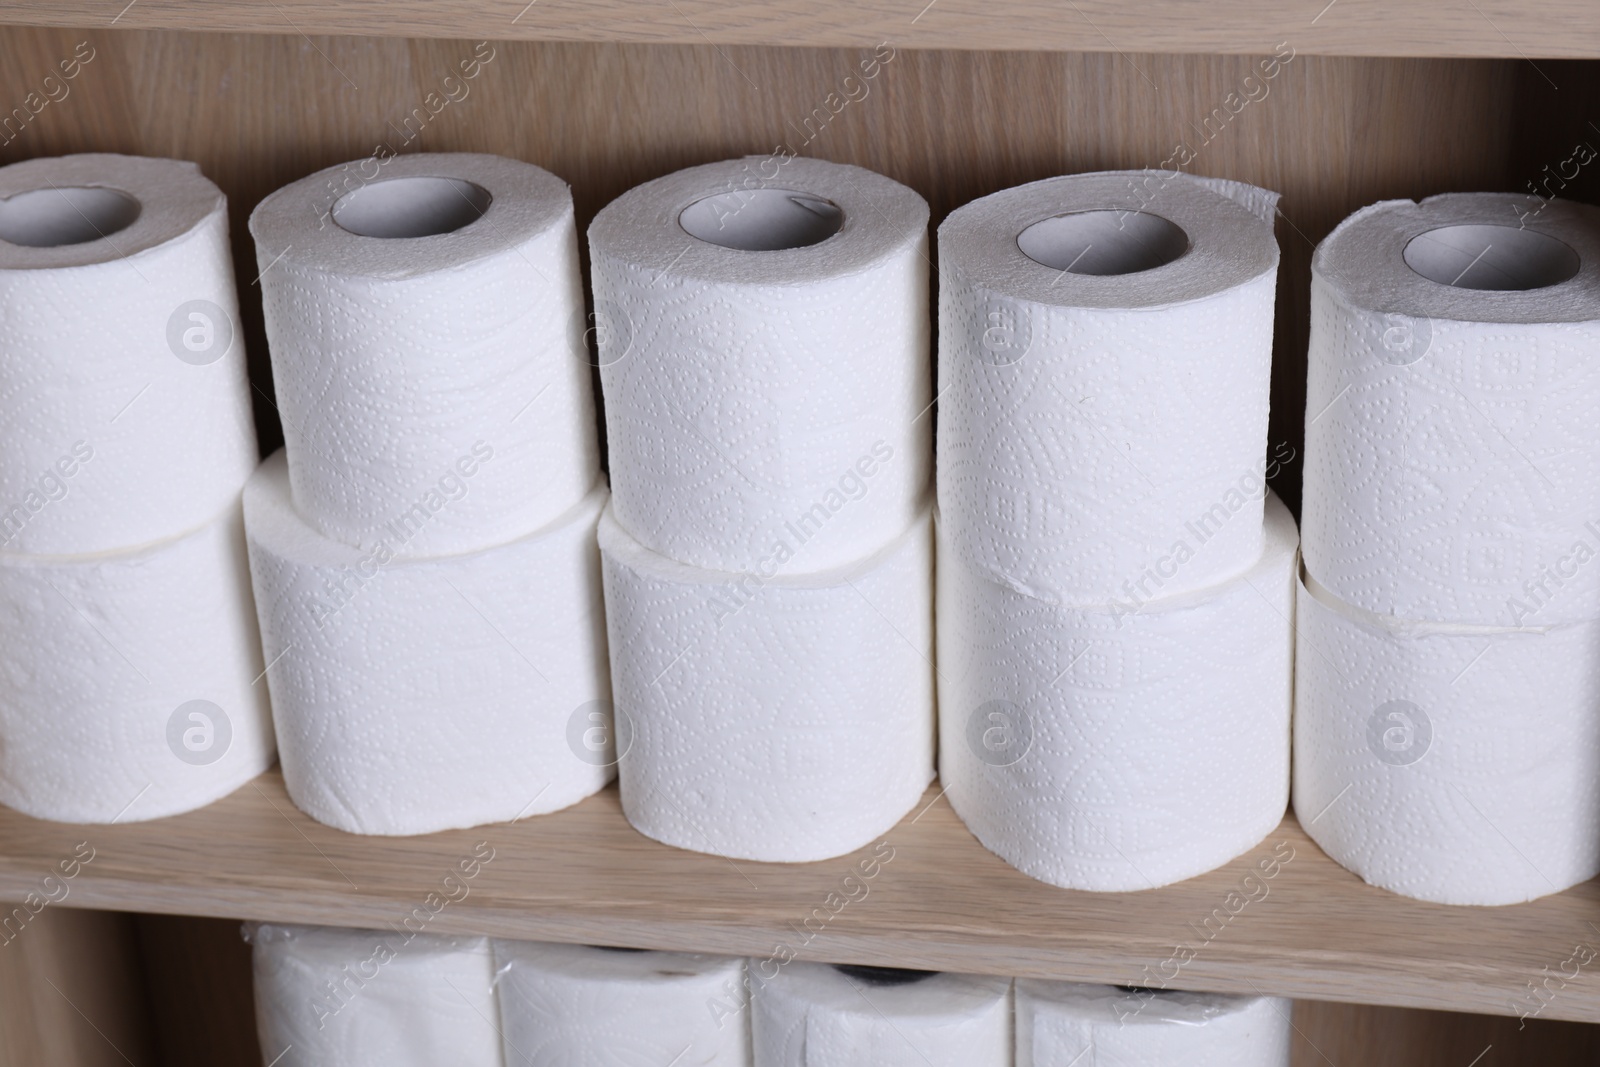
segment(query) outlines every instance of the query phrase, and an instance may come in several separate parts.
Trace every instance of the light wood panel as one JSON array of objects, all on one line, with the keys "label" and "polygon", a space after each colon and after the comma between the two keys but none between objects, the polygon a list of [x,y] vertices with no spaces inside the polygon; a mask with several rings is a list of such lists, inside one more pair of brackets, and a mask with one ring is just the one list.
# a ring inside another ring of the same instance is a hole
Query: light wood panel
[{"label": "light wood panel", "polygon": [[[0,162],[73,151],[105,150],[196,159],[231,197],[234,243],[264,446],[279,444],[259,315],[253,249],[243,226],[250,208],[271,190],[317,168],[369,155],[380,142],[401,150],[478,150],[537,162],[572,182],[581,222],[635,183],[683,166],[786,145],[803,154],[864,165],[906,182],[928,197],[937,218],[970,199],[1025,181],[1082,170],[1158,165],[1185,139],[1196,152],[1194,171],[1264,184],[1284,192],[1279,238],[1283,248],[1271,435],[1299,448],[1310,257],[1312,245],[1348,212],[1378,199],[1474,189],[1515,189],[1570,154],[1570,138],[1599,104],[1590,63],[1459,60],[1344,59],[1297,55],[1264,84],[1266,93],[1206,135],[1206,121],[1260,64],[1246,57],[899,51],[837,116],[825,105],[867,53],[861,50],[498,43],[461,100],[442,107],[408,143],[397,131],[474,49],[462,42],[0,28],[0,101],[21,101],[83,41],[94,51],[60,102],[49,104],[0,150]],[[1298,499],[1299,465],[1290,463],[1278,486],[1293,508]]]},{"label": "light wood panel", "polygon": [[[1028,879],[980,847],[933,789],[921,817],[910,816],[875,845],[851,857],[801,866],[738,862],[672,849],[647,840],[625,824],[614,788],[559,814],[471,830],[400,839],[353,836],[319,825],[294,808],[274,771],[205,810],[157,822],[90,828],[61,826],[0,810],[0,898],[17,898],[81,839],[91,842],[96,856],[75,878],[68,904],[85,907],[379,927],[414,916],[421,930],[717,952],[767,958],[783,945],[799,958],[1135,984],[1165,979],[1175,987],[1512,1014],[1528,985],[1561,970],[1578,943],[1600,944],[1600,881],[1522,906],[1489,909],[1451,908],[1410,901],[1367,886],[1326,859],[1290,818],[1262,847],[1214,872],[1174,886],[1127,895],[1066,892]],[[1580,966],[1580,975],[1545,997],[1541,1018],[1600,1021],[1600,980]]]},{"label": "light wood panel", "polygon": [[1292,1067],[1590,1067],[1600,1061],[1600,1029],[1592,1025],[1531,1019],[1525,1023],[1512,1018],[1301,1001],[1294,1005]]},{"label": "light wood panel", "polygon": [[[74,910],[70,882],[61,882],[55,863],[73,852],[70,848],[40,867],[25,889],[15,884],[9,899],[20,900],[30,891],[63,901],[46,905],[20,925],[8,909],[0,918],[12,920],[0,936],[0,1067],[124,1067],[131,1063],[141,1067],[155,1063],[133,918],[115,912]],[[45,876],[56,876],[48,886],[41,886]]]},{"label": "light wood panel", "polygon": [[1286,41],[1307,54],[1514,57],[1600,57],[1600,19],[1587,0],[1551,0],[1538,4],[1505,0],[1409,0],[1401,5],[1383,0],[1210,0],[1144,0],[1138,4],[1111,0],[863,0],[667,0],[319,0],[3,0],[0,21],[22,24],[254,32],[579,41],[856,46],[888,41],[905,48],[1263,54]]}]

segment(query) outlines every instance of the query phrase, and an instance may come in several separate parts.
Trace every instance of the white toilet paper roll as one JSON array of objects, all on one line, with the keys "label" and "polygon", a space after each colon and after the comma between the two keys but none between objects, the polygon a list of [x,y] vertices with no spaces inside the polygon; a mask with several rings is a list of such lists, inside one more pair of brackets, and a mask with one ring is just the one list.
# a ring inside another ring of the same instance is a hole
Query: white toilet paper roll
[{"label": "white toilet paper roll", "polygon": [[1265,548],[1255,566],[1237,579],[1185,596],[1079,610],[1046,604],[981,577],[948,549],[939,564],[940,771],[949,801],[984,846],[1033,878],[1068,888],[1103,891],[1139,890],[1175,882],[1215,868],[1257,844],[1281,821],[1288,801],[1295,527],[1285,507],[1273,496],[1266,508]]},{"label": "white toilet paper roll", "polygon": [[1308,372],[1304,530],[1306,567],[1336,598],[1369,611],[1406,618],[1509,627],[1574,622],[1600,614],[1600,473],[1600,279],[1600,209],[1554,200],[1529,214],[1524,195],[1447,193],[1424,201],[1384,201],[1350,216],[1320,244],[1313,260],[1312,322]]},{"label": "white toilet paper roll", "polygon": [[[1261,553],[1260,493],[1265,461],[1277,251],[1270,222],[1277,195],[1249,186],[1157,172],[1111,172],[1055,178],[996,193],[953,212],[940,227],[940,308],[938,498],[947,545],[981,574],[1043,601],[1091,605],[1128,597],[1141,581],[1164,596],[1203,588],[1246,570]],[[1191,558],[1174,578],[1158,573],[1160,560],[1178,551]]]},{"label": "white toilet paper roll", "polygon": [[744,959],[671,952],[640,952],[593,947],[496,940],[494,947],[506,1063],[515,1067],[625,1067],[674,1064],[683,1067],[749,1067],[751,1060],[749,1026],[742,1012],[718,1013],[719,1005],[745,1003]]},{"label": "white toilet paper roll", "polygon": [[[296,507],[311,526],[334,540],[368,549],[385,542],[408,558],[468,551],[518,538],[552,521],[583,497],[597,477],[598,455],[572,200],[566,183],[538,167],[489,154],[423,153],[326,169],[276,191],[256,208],[249,223],[257,246],[265,315]],[[436,504],[460,489],[459,460],[470,453],[484,461],[467,494],[441,513]]]},{"label": "white toilet paper roll", "polygon": [[383,931],[252,923],[245,932],[253,944],[253,972],[258,1032],[264,1063],[277,1067],[406,1067],[500,1067],[502,1061],[489,939],[430,935],[399,926]]},{"label": "white toilet paper roll", "polygon": [[1338,602],[1327,593],[1300,587],[1295,727],[1294,807],[1304,828],[1331,857],[1370,883],[1402,894],[1440,903],[1494,905],[1525,901],[1567,888],[1600,872],[1600,620],[1518,632],[1479,627],[1397,623]]},{"label": "white toilet paper roll", "polygon": [[850,563],[897,539],[924,509],[931,464],[927,297],[927,204],[916,192],[868,170],[811,159],[748,158],[686,169],[637,187],[600,211],[589,231],[615,514],[619,523],[649,549],[678,561],[720,570],[750,572],[765,564],[779,543],[796,553],[795,571],[818,571]]},{"label": "white toilet paper roll", "polygon": [[842,968],[794,961],[754,991],[752,1021],[755,1067],[1000,1067],[1011,1064],[1011,980],[1005,978],[907,971],[884,968]]},{"label": "white toilet paper roll", "polygon": [[191,162],[101,154],[32,159],[0,169],[0,392],[7,414],[0,421],[0,551],[51,555],[111,551],[173,537],[203,524],[235,500],[258,459],[228,240],[226,198]]},{"label": "white toilet paper roll", "polygon": [[1147,1067],[1289,1067],[1291,1043],[1291,1002],[1277,998],[1146,990],[1020,979],[1016,983],[1016,1067]]},{"label": "white toilet paper roll", "polygon": [[247,536],[286,786],[295,804],[321,822],[358,834],[419,834],[559,810],[600,789],[611,778],[614,756],[604,742],[610,715],[599,567],[593,532],[607,495],[602,482],[556,522],[519,540],[471,554],[404,560],[381,544],[370,552],[328,540],[301,520],[292,506],[282,452],[268,459],[246,488],[244,504]]},{"label": "white toilet paper roll", "polygon": [[237,502],[186,535],[125,552],[69,557],[0,556],[0,802],[45,820],[94,823],[150,819],[198,808],[230,792],[270,767],[274,746],[261,654]]},{"label": "white toilet paper roll", "polygon": [[599,527],[618,724],[622,805],[630,822],[648,837],[682,848],[753,860],[803,862],[850,853],[889,829],[917,803],[932,776],[933,741],[931,539],[927,512],[897,541],[853,566],[815,574],[786,575],[779,566],[746,575],[700,570],[659,556],[632,539],[608,508]]}]

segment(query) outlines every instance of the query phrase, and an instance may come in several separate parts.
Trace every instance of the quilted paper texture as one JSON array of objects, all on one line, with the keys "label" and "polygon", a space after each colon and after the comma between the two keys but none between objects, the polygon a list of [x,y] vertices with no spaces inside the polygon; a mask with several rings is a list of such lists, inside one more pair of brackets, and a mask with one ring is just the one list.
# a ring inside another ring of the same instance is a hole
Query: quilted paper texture
[{"label": "quilted paper texture", "polygon": [[1296,551],[1293,522],[1275,496],[1269,506],[1265,553],[1247,574],[1197,594],[1113,608],[1073,609],[1047,604],[988,580],[947,549],[938,568],[940,700],[940,775],[955,810],[984,846],[1030,876],[1065,888],[1128,892],[1176,882],[1215,868],[1259,843],[1280,822],[1288,799],[1292,585]]},{"label": "quilted paper texture", "polygon": [[1144,1067],[1155,1063],[1188,1067],[1290,1067],[1292,1002],[1281,998],[1219,995],[1162,989],[1133,992],[1114,987],[1021,979],[1016,982],[1016,1067],[1060,1067],[1080,1062],[1088,1067]]},{"label": "quilted paper texture", "polygon": [[1307,570],[1338,599],[1372,612],[1412,619],[1495,626],[1543,626],[1600,617],[1600,368],[1600,322],[1500,325],[1385,314],[1346,306],[1320,278],[1313,283],[1303,517]]},{"label": "quilted paper texture", "polygon": [[1600,873],[1600,683],[1600,622],[1591,621],[1538,632],[1481,632],[1417,627],[1405,633],[1355,617],[1300,588],[1298,595],[1298,644],[1295,723],[1294,807],[1302,825],[1331,858],[1372,884],[1403,895],[1448,904],[1498,905],[1519,902],[1557,892]]},{"label": "quilted paper texture", "polygon": [[645,835],[682,848],[740,858],[799,863],[850,853],[889,829],[919,801],[933,771],[931,525],[925,514],[897,543],[849,569],[791,578],[707,572],[662,559],[632,540],[609,513],[600,526],[617,717],[631,722],[632,740],[619,765],[623,808],[631,823]]}]

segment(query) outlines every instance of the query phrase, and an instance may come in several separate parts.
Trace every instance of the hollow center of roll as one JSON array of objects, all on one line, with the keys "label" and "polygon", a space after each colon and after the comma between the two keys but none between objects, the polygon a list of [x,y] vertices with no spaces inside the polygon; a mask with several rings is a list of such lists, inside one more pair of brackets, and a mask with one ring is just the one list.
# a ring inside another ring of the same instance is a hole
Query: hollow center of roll
[{"label": "hollow center of roll", "polygon": [[835,970],[864,984],[875,986],[895,986],[916,983],[935,976],[938,972],[922,970],[862,965],[834,965]]},{"label": "hollow center of roll", "polygon": [[1017,245],[1024,254],[1045,267],[1081,275],[1108,276],[1131,274],[1163,266],[1181,257],[1190,248],[1187,234],[1173,222],[1151,213],[1114,210],[1092,210],[1055,216],[1030,225],[1017,236]]},{"label": "hollow center of roll", "polygon": [[1559,284],[1575,275],[1581,266],[1577,252],[1555,237],[1531,230],[1503,225],[1471,224],[1442,227],[1420,234],[1407,243],[1402,256],[1412,270],[1435,283],[1470,290],[1523,291]]},{"label": "hollow center of roll", "polygon": [[815,195],[787,189],[762,188],[736,191],[706,197],[685,208],[679,216],[680,226],[693,237],[726,248],[747,251],[774,251],[805,247],[819,243],[839,232],[844,223],[844,213],[837,204]]},{"label": "hollow center of roll", "polygon": [[332,211],[333,221],[346,231],[361,236],[379,238],[415,238],[446,234],[458,230],[483,216],[493,198],[488,191],[472,182],[454,178],[418,176],[392,178],[370,183],[345,194],[335,202]]},{"label": "hollow center of roll", "polygon": [[27,191],[0,201],[0,239],[15,245],[30,247],[51,247],[73,245],[109,236],[126,228],[138,218],[141,208],[139,201],[118,190],[100,187],[53,187]]}]

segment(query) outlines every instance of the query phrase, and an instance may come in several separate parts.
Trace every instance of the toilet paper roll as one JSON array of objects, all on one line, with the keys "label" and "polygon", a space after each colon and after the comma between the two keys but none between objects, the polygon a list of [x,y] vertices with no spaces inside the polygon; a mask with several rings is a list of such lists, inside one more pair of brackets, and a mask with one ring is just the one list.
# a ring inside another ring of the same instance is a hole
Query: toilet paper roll
[{"label": "toilet paper roll", "polygon": [[0,393],[7,415],[0,423],[0,552],[55,555],[119,550],[176,536],[203,524],[236,500],[258,457],[228,241],[226,198],[194,163],[108,154],[88,154],[30,160],[0,168]]},{"label": "toilet paper roll", "polygon": [[610,710],[595,524],[607,497],[603,482],[551,525],[516,541],[467,555],[405,560],[382,544],[369,552],[328,540],[300,520],[292,504],[283,453],[268,459],[246,488],[243,508],[286,787],[298,807],[324,823],[358,834],[419,834],[563,809],[598,790],[611,778],[614,757],[606,742]]},{"label": "toilet paper roll", "polygon": [[[275,192],[258,206],[249,220],[260,263],[264,310],[296,507],[311,526],[331,539],[369,550],[384,542],[408,558],[469,551],[522,537],[552,521],[584,497],[598,474],[598,453],[572,200],[566,183],[536,166],[495,156],[464,153],[421,153],[323,170]],[[438,499],[456,496],[472,459],[482,463],[469,492],[440,513]]]},{"label": "toilet paper roll", "polygon": [[198,808],[231,792],[272,765],[274,745],[239,512],[237,503],[186,535],[129,551],[88,556],[45,557],[0,555],[0,803],[37,817],[62,822],[99,823],[152,819]]},{"label": "toilet paper roll", "polygon": [[617,950],[586,946],[497,941],[494,945],[506,1064],[518,1067],[627,1067],[674,1064],[701,1067],[751,1067],[749,1026],[738,1006],[746,1002],[743,959],[668,952]]},{"label": "toilet paper roll", "polygon": [[618,724],[622,805],[630,823],[647,836],[681,848],[752,860],[802,862],[850,853],[885,832],[918,803],[932,776],[933,739],[931,541],[927,512],[897,541],[853,566],[815,574],[785,574],[781,560],[750,575],[700,570],[659,556],[635,541],[608,509],[599,527]]},{"label": "toilet paper roll", "polygon": [[796,546],[795,571],[820,571],[850,563],[898,539],[924,509],[931,465],[927,295],[927,204],[916,192],[873,172],[816,159],[751,157],[683,170],[633,189],[599,212],[589,232],[616,520],[651,551],[696,566],[738,572],[754,572],[780,542]]},{"label": "toilet paper roll", "polygon": [[754,991],[752,1021],[755,1067],[854,1067],[863,1063],[881,1067],[1008,1067],[1011,1061],[1011,980],[1004,978],[908,971],[885,968],[844,968],[794,961]]},{"label": "toilet paper roll", "polygon": [[1080,1062],[1093,1067],[1142,1067],[1159,1063],[1163,1067],[1290,1067],[1291,1003],[1284,999],[1086,985],[1021,979],[1016,982],[1016,1067],[1063,1067]]},{"label": "toilet paper roll", "polygon": [[1600,361],[1600,209],[1553,200],[1530,212],[1527,197],[1509,194],[1449,194],[1424,200],[1380,202],[1349,217],[1320,244],[1313,260],[1312,322],[1308,371],[1304,532],[1306,567],[1336,598],[1369,611],[1406,618],[1509,627],[1574,622],[1600,616],[1600,462]]},{"label": "toilet paper roll", "polygon": [[277,1067],[413,1067],[500,1067],[502,1061],[489,939],[430,935],[399,926],[383,931],[251,923],[245,935],[251,941],[257,1026],[264,1063]]},{"label": "toilet paper roll", "polygon": [[1183,543],[1194,557],[1162,592],[1167,595],[1203,588],[1246,570],[1261,553],[1260,491],[1265,460],[1275,282],[1279,255],[1270,223],[1277,195],[1254,187],[1157,172],[1110,172],[1049,179],[996,193],[957,210],[940,226],[940,402],[938,496],[947,544],[982,575],[1049,603],[1094,605],[1122,597],[1163,556]]},{"label": "toilet paper roll", "polygon": [[1066,888],[1103,891],[1139,890],[1175,882],[1215,868],[1256,845],[1282,820],[1288,798],[1292,663],[1291,627],[1296,541],[1293,519],[1274,496],[1266,507],[1265,551],[1245,575],[1193,594],[1079,610],[1047,604],[983,578],[951,550],[942,551],[939,569],[940,773],[949,801],[982,844],[1029,876]]},{"label": "toilet paper roll", "polygon": [[1600,873],[1600,666],[1600,620],[1518,632],[1480,627],[1394,622],[1339,602],[1324,591],[1301,587],[1298,597],[1298,643],[1295,727],[1294,807],[1302,825],[1329,856],[1368,882],[1401,894],[1440,903],[1494,905],[1525,901],[1567,888]]}]

